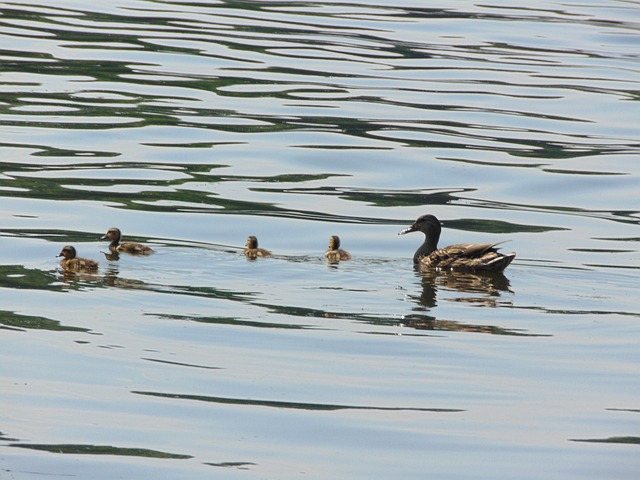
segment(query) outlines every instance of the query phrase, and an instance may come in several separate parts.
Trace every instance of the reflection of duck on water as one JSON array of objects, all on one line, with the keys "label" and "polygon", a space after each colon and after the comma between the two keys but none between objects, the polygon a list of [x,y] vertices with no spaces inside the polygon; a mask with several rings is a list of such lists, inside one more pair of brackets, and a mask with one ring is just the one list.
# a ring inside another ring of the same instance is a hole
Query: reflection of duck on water
[{"label": "reflection of duck on water", "polygon": [[[457,292],[462,295],[452,295],[447,300],[458,302],[467,302],[481,306],[496,307],[503,292],[511,292],[509,281],[501,272],[481,275],[471,273],[424,271],[415,272],[420,278],[422,288],[419,296],[409,296],[418,306],[413,311],[422,310],[429,311],[437,306],[438,291],[443,292]],[[463,331],[487,333],[517,334],[508,330],[491,325],[481,325],[467,324],[455,321],[438,319],[434,316],[423,313],[413,313],[403,317],[403,324],[416,329],[453,331]]]},{"label": "reflection of duck on water", "polygon": [[470,272],[502,272],[517,255],[513,252],[506,255],[498,253],[496,246],[500,243],[466,244],[458,244],[438,249],[437,245],[441,232],[441,224],[435,216],[426,214],[420,217],[409,227],[398,233],[400,235],[420,230],[425,236],[425,241],[416,251],[413,258],[415,264],[428,269],[465,271]]},{"label": "reflection of duck on water", "polygon": [[[451,299],[453,301],[465,301],[487,306],[495,306],[498,299],[503,292],[511,292],[509,280],[502,273],[484,274],[480,275],[471,273],[424,271],[415,272],[420,278],[422,290],[419,297],[413,297],[418,305],[431,309],[437,305],[437,294],[439,289],[444,291],[457,292],[465,294]],[[477,294],[472,296],[467,294]]]}]

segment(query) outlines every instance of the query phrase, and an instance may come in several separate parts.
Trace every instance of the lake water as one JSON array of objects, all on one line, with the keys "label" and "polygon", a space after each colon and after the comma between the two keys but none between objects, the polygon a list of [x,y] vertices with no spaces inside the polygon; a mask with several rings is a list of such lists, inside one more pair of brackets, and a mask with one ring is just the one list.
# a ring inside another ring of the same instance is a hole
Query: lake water
[{"label": "lake water", "polygon": [[[614,0],[573,2],[359,1],[348,2],[61,0],[52,4],[33,0],[0,4],[0,364],[0,477],[8,479],[64,478],[207,479],[633,479],[640,473],[640,3]],[[510,241],[502,247],[518,256],[503,275],[434,274],[415,272],[411,258],[423,235],[396,235],[425,212],[437,215],[444,225],[441,244]],[[101,236],[112,226],[157,250],[151,257],[110,256]],[[55,257],[67,243],[101,264],[97,274],[65,274]],[[354,260],[329,266],[322,257],[330,235],[338,235]],[[255,235],[274,257],[248,262],[240,252],[248,235]]]}]

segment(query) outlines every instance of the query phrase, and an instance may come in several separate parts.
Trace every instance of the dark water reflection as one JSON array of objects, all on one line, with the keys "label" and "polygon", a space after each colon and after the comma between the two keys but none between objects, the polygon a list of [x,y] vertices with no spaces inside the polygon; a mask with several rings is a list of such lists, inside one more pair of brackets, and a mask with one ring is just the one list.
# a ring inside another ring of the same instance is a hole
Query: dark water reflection
[{"label": "dark water reflection", "polygon": [[406,407],[383,407],[352,405],[338,405],[316,404],[310,404],[302,402],[288,402],[264,400],[242,399],[176,394],[170,394],[155,392],[149,392],[137,391],[133,394],[152,396],[182,400],[192,400],[224,404],[241,405],[261,406],[282,409],[295,409],[319,411],[331,411],[348,409],[351,410],[371,410],[394,411],[413,411],[432,412],[453,413],[462,411],[463,410],[434,408]]},{"label": "dark water reflection", "polygon": [[[637,380],[639,208],[638,39],[637,5],[627,2],[477,4],[461,1],[426,7],[418,2],[189,2],[125,0],[82,5],[64,0],[52,6],[33,1],[3,4],[0,14],[0,284],[3,380],[3,471],[13,479],[52,474],[90,478],[211,478],[211,465],[223,479],[247,470],[262,478],[424,478],[424,471],[445,478],[540,478],[633,478],[640,464],[627,450],[638,443],[632,408],[640,394]],[[502,276],[415,272],[410,259],[420,240],[397,237],[396,232],[424,213],[436,214],[444,226],[441,244],[506,241],[519,255]],[[100,236],[114,225],[130,240],[151,244],[157,253],[146,258],[110,254]],[[101,265],[96,275],[62,273],[54,256],[68,243]],[[330,235],[338,235],[354,260],[328,266],[322,256]],[[256,235],[275,257],[248,263],[240,253],[247,235]]]},{"label": "dark water reflection", "polygon": [[409,327],[422,330],[434,330],[485,333],[503,335],[528,335],[539,336],[539,334],[527,333],[521,330],[504,328],[493,325],[481,325],[451,320],[440,319],[427,313],[437,308],[438,302],[438,293],[448,292],[443,301],[465,303],[475,307],[506,308],[511,308],[513,295],[508,278],[502,273],[475,274],[471,273],[447,272],[428,272],[416,270],[416,276],[419,277],[422,289],[419,296],[409,294],[408,298],[418,305],[412,309],[416,312],[404,316],[402,324]]},{"label": "dark water reflection", "polygon": [[416,298],[416,302],[427,310],[432,309],[437,306],[437,293],[439,289],[446,290],[460,295],[452,301],[469,302],[479,306],[496,307],[503,293],[513,293],[509,288],[509,281],[503,273],[493,273],[481,274],[450,272],[424,272],[420,271],[416,273],[420,277],[422,288],[420,296]]},{"label": "dark water reflection", "polygon": [[23,315],[8,311],[0,311],[0,329],[7,329],[20,331],[24,331],[27,329],[42,329],[54,331],[63,331],[88,332],[89,330],[85,328],[61,325],[60,322],[43,317],[28,315]]}]

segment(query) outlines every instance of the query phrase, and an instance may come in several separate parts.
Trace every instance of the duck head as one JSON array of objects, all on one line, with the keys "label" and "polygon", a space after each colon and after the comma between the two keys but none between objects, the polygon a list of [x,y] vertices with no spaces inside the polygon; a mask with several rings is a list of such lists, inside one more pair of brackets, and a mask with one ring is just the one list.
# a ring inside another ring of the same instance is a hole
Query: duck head
[{"label": "duck head", "polygon": [[433,215],[427,214],[422,216],[421,216],[409,227],[399,232],[398,231],[398,235],[402,235],[413,232],[419,231],[423,232],[427,236],[439,237],[441,232],[441,226],[440,221]]}]

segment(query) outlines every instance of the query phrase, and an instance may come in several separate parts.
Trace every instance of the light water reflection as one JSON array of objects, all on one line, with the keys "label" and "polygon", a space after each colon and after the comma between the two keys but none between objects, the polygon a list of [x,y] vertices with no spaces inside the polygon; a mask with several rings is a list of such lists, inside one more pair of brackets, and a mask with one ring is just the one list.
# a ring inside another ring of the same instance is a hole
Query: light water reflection
[{"label": "light water reflection", "polygon": [[[200,2],[129,0],[87,5],[65,0],[53,6],[26,0],[2,5],[0,20],[0,285],[3,378],[3,469],[12,479],[61,474],[93,479],[122,477],[193,478],[256,476],[263,478],[424,478],[424,472],[446,478],[531,478],[633,478],[640,464],[631,450],[637,448],[638,280],[639,168],[637,8],[632,2],[475,4],[464,0],[426,7],[418,2]],[[434,213],[444,224],[442,244],[509,240],[519,256],[502,275],[415,272],[411,260],[417,240],[397,237],[396,232],[424,213]],[[157,253],[147,258],[112,254],[100,237],[115,225],[131,239],[151,245]],[[54,256],[68,243],[101,265],[96,275],[62,273]],[[329,235],[338,235],[354,260],[328,266],[322,256]],[[247,235],[257,235],[275,257],[248,263],[241,253]]]}]

